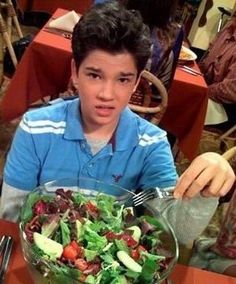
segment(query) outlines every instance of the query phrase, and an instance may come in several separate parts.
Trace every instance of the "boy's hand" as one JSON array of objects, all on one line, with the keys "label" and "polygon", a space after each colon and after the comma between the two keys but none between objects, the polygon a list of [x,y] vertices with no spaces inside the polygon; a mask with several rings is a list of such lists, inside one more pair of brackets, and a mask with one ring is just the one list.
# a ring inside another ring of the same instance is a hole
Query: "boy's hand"
[{"label": "boy's hand", "polygon": [[224,196],[231,188],[235,180],[235,175],[231,167],[227,161],[220,155],[212,152],[208,152],[200,155],[194,159],[188,168],[180,177],[175,188],[174,197],[179,198],[186,198],[186,199],[194,197],[196,194],[201,193],[202,196],[207,197],[217,197]]}]

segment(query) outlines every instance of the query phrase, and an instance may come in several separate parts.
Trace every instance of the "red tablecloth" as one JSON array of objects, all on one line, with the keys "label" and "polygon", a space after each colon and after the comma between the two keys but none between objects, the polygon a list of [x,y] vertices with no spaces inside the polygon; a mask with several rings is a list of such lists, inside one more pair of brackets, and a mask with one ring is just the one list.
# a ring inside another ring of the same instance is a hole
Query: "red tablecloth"
[{"label": "red tablecloth", "polygon": [[[70,67],[71,51],[70,40],[54,34],[48,33],[43,30],[41,30],[26,51],[9,86],[9,88],[1,103],[1,114],[3,120],[8,121],[22,115],[28,108],[30,104],[46,96],[57,97],[59,93],[66,90],[68,81],[70,77]],[[188,159],[192,160],[197,155],[197,148],[200,138],[203,126],[207,103],[207,86],[202,76],[194,76],[177,69],[169,95],[168,107],[160,126],[173,133],[178,139],[180,150],[185,154]],[[52,17],[57,17],[65,13],[65,10],[58,9]]]},{"label": "red tablecloth", "polygon": [[17,0],[17,4],[19,8],[22,12],[29,11],[40,11],[47,12],[51,14],[55,12],[57,8],[62,8],[68,10],[74,10],[82,14],[92,5],[94,1],[92,0]]},{"label": "red tablecloth", "polygon": [[[190,74],[183,71],[179,68],[177,68],[175,73],[174,80],[169,93],[168,107],[161,121],[160,126],[175,135],[178,139],[178,145],[187,158],[191,160],[197,155],[197,150],[203,128],[207,106],[208,99],[207,90],[207,86],[203,77]],[[197,65],[195,62],[192,68],[199,70]]]},{"label": "red tablecloth", "polygon": [[[6,275],[6,279],[5,284],[29,284],[33,283],[30,275],[27,269],[26,264],[24,260],[22,255],[20,242],[19,235],[18,225],[14,223],[8,222],[0,219],[0,236],[4,235],[4,234],[12,236],[14,239],[13,249],[8,268]],[[233,278],[210,272],[205,271],[191,267],[180,265],[176,265],[175,269],[170,277],[174,284],[236,284],[236,278]]]}]

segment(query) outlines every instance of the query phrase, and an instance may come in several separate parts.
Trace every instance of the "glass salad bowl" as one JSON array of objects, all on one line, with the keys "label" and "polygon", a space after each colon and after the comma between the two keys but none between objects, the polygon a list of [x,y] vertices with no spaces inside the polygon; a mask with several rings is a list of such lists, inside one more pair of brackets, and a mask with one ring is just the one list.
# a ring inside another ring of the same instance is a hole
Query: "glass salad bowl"
[{"label": "glass salad bowl", "polygon": [[35,283],[75,284],[80,283],[108,284],[113,283],[121,284],[142,283],[162,283],[169,275],[177,262],[178,254],[178,247],[176,238],[172,229],[166,219],[156,210],[146,204],[136,207],[131,206],[133,193],[121,187],[90,179],[64,179],[50,182],[38,187],[27,196],[22,207],[20,217],[20,235],[23,254]]}]

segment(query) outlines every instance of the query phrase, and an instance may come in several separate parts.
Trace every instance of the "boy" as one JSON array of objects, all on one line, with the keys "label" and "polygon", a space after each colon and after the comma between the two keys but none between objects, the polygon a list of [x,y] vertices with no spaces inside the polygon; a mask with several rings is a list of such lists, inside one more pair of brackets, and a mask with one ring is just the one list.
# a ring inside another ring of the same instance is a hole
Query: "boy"
[{"label": "boy", "polygon": [[[79,99],[58,104],[26,113],[23,118],[17,131],[5,167],[2,200],[2,217],[16,221],[22,198],[31,190],[41,184],[55,179],[88,177],[110,183],[114,183],[129,190],[146,189],[156,186],[162,189],[173,188],[176,184],[177,176],[172,156],[165,132],[130,111],[127,107],[130,97],[137,85],[140,72],[144,69],[150,54],[150,36],[148,28],[143,23],[139,14],[121,7],[117,2],[109,2],[96,5],[82,17],[74,29],[72,40],[73,59],[71,65],[73,83],[79,94]],[[159,204],[159,208],[174,216],[173,209],[175,202],[164,202]],[[213,213],[218,201],[214,199],[209,199],[209,217]],[[174,194],[182,196],[185,192],[184,186]],[[207,222],[207,217],[203,223]]]}]

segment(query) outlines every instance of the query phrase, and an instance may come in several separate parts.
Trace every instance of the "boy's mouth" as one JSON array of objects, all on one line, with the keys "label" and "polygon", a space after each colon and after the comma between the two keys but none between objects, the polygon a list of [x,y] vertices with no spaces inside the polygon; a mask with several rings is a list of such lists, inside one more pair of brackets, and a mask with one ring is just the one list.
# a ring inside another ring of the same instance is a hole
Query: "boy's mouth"
[{"label": "boy's mouth", "polygon": [[97,106],[95,107],[98,115],[101,116],[105,117],[106,116],[110,116],[112,112],[114,109],[114,107],[110,106],[105,106],[99,105],[101,106]]}]

